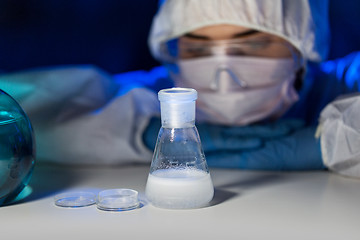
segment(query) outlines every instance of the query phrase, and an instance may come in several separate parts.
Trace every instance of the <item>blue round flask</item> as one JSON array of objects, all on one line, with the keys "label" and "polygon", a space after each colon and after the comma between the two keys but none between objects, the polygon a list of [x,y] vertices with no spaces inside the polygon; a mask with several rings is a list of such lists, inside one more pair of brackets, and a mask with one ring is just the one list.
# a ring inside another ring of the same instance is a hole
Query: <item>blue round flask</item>
[{"label": "blue round flask", "polygon": [[26,114],[17,102],[9,95],[0,89],[0,206],[15,199],[28,183],[29,182],[35,161],[35,147],[32,126]]}]

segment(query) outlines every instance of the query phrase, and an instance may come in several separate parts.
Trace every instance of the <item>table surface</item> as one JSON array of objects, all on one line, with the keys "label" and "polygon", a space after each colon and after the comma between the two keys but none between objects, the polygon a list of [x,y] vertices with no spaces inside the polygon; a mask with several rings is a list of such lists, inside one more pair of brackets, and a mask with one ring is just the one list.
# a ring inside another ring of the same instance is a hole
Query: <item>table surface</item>
[{"label": "table surface", "polygon": [[[215,189],[215,197],[209,206],[200,209],[184,210],[170,210],[157,208],[147,203],[143,196],[149,169],[149,166],[133,166],[106,168],[97,167],[87,168],[72,168],[44,165],[37,165],[30,184],[33,193],[16,204],[0,207],[0,239],[101,239],[105,237],[124,239],[209,239],[345,239],[360,239],[360,180],[348,178],[324,171],[310,172],[270,172],[211,169],[211,174]],[[86,190],[97,191],[112,188],[131,188],[137,190],[143,200],[143,206],[135,210],[120,212],[110,212],[98,210],[95,205],[81,208],[64,208],[55,206],[53,198],[57,193],[73,190]]]}]

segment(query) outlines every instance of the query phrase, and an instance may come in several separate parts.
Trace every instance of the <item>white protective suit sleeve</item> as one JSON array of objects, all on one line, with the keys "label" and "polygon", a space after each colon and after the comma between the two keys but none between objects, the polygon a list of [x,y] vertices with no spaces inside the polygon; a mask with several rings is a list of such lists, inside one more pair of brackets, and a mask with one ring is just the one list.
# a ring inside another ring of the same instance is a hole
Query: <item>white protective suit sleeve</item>
[{"label": "white protective suit sleeve", "polygon": [[133,89],[125,95],[118,95],[119,88],[110,75],[92,66],[77,66],[50,69],[34,70],[0,76],[0,88],[15,98],[28,115],[32,123],[36,140],[37,154],[37,160],[65,164],[76,164],[107,165],[138,162],[150,162],[152,153],[143,145],[142,133],[150,117],[159,111],[158,102],[155,93],[141,88]]},{"label": "white protective suit sleeve", "polygon": [[327,105],[325,109],[321,113],[317,136],[320,137],[322,155],[324,164],[331,170],[345,176],[352,177],[356,177],[360,178],[360,128],[359,115],[360,97],[359,93],[354,94],[344,95]]}]

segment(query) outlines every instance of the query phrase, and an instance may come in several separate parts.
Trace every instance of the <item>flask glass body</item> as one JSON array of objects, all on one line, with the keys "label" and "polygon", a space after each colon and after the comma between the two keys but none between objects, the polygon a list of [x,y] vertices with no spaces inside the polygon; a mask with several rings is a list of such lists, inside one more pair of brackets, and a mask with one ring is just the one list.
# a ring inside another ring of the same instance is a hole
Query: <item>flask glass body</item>
[{"label": "flask glass body", "polygon": [[214,194],[214,189],[197,129],[192,120],[173,126],[171,117],[169,121],[162,121],[162,126],[159,132],[155,148],[148,178],[146,188],[146,195],[149,201],[155,206],[163,208],[172,208],[176,209],[197,208],[207,205],[212,199]]},{"label": "flask glass body", "polygon": [[30,179],[35,161],[35,148],[31,124],[27,116],[18,103],[14,99],[0,89],[0,205],[10,202],[19,194],[28,183]]}]

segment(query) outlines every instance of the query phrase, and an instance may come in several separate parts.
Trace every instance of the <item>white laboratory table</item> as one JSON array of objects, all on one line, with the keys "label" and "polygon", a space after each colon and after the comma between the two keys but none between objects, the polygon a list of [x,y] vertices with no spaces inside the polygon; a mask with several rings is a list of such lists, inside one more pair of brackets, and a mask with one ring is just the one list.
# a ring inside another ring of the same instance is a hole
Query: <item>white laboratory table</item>
[{"label": "white laboratory table", "polygon": [[[184,210],[169,210],[156,208],[147,203],[143,197],[149,166],[131,166],[107,168],[72,168],[44,165],[37,165],[30,183],[32,194],[16,204],[0,207],[0,239],[52,239],[152,239],[156,240],[167,239],[219,239],[292,239],[360,240],[360,180],[347,178],[324,171],[310,172],[263,172],[216,169],[210,169],[215,188],[215,198],[209,206],[200,209]],[[81,208],[62,208],[54,205],[53,197],[59,192],[84,189],[95,191],[112,188],[131,188],[138,191],[143,201],[143,206],[135,210],[124,212],[109,212],[98,210],[95,205]]]}]

